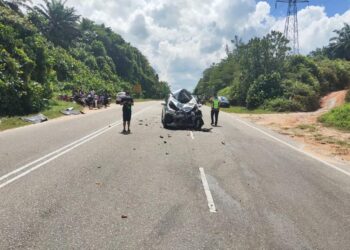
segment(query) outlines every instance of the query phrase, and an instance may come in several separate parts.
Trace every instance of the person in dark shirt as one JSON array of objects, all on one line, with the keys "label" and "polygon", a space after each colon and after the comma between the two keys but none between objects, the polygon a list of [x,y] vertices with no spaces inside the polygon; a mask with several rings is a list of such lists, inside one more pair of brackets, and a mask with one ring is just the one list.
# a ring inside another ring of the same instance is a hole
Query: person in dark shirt
[{"label": "person in dark shirt", "polygon": [[[132,107],[134,104],[133,98],[132,98],[128,92],[126,92],[126,94],[122,99],[121,103],[123,106],[123,133],[130,133],[130,125],[132,113]],[[126,132],[126,123],[128,125],[128,129]]]}]

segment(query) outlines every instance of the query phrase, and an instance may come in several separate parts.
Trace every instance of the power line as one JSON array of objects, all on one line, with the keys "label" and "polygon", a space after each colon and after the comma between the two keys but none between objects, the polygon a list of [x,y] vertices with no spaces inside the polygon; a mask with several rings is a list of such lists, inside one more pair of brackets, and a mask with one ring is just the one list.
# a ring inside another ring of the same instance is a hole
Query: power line
[{"label": "power line", "polygon": [[309,3],[309,0],[276,0],[276,9],[278,3],[283,3],[288,4],[287,14],[285,23],[284,34],[287,39],[291,42],[292,46],[292,53],[295,54],[299,54],[299,39],[298,18],[298,4],[301,3]]}]

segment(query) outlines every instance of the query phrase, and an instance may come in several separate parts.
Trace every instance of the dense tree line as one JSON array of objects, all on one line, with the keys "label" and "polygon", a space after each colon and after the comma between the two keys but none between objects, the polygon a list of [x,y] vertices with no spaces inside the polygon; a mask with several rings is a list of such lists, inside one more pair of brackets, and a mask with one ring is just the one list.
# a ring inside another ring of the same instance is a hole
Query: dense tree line
[{"label": "dense tree line", "polygon": [[[24,0],[8,1],[0,0],[0,115],[12,115],[36,112],[42,109],[48,99],[52,98],[55,92],[78,90],[88,91],[93,89],[97,91],[106,91],[113,95],[119,91],[126,90],[133,91],[135,85],[141,85],[142,92],[139,97],[156,98],[163,98],[169,91],[168,84],[159,80],[158,76],[145,57],[136,48],[125,42],[123,38],[104,25],[99,25],[90,20],[80,17],[73,8],[67,7],[62,0],[46,0],[41,4],[32,8]],[[25,12],[21,12],[23,8],[27,8]]]},{"label": "dense tree line", "polygon": [[280,33],[273,31],[262,38],[253,38],[245,44],[236,37],[233,41],[234,48],[232,51],[227,49],[227,57],[219,63],[214,64],[203,72],[203,76],[200,80],[195,89],[196,94],[208,97],[217,93],[227,96],[234,105],[244,106],[251,109],[259,107],[276,111],[311,111],[318,108],[320,97],[332,91],[344,89],[350,87],[350,66],[348,54],[350,50],[350,26],[346,24],[343,29],[336,31],[337,36],[331,39],[330,44],[327,49],[317,50],[308,56],[296,55],[290,55],[289,41]]}]

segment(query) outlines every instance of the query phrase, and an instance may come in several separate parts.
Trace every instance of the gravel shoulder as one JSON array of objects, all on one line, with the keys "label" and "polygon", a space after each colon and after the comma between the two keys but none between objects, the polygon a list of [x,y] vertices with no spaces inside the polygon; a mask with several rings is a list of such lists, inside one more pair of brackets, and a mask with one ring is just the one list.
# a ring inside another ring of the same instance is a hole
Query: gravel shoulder
[{"label": "gravel shoulder", "polygon": [[329,127],[325,127],[322,123],[318,122],[318,117],[332,109],[343,104],[345,99],[346,91],[337,91],[325,96],[321,101],[321,109],[315,112],[299,113],[267,114],[239,114],[240,117],[246,118],[259,125],[265,126],[281,134],[286,135],[301,144],[305,150],[322,158],[339,163],[348,164],[350,163],[350,132],[342,131]]}]

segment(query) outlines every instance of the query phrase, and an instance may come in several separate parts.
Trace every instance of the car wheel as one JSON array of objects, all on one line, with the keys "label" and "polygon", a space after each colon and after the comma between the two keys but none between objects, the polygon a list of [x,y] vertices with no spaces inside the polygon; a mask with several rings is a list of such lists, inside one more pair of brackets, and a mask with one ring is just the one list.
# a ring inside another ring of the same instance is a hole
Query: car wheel
[{"label": "car wheel", "polygon": [[164,128],[167,129],[169,128],[168,124],[166,123],[165,118],[164,111],[162,111],[162,116],[161,121],[163,125]]}]

